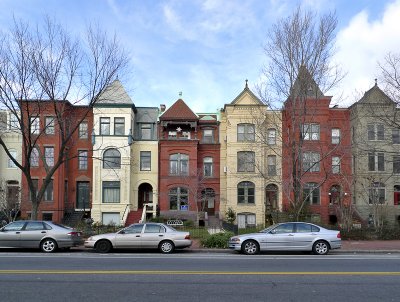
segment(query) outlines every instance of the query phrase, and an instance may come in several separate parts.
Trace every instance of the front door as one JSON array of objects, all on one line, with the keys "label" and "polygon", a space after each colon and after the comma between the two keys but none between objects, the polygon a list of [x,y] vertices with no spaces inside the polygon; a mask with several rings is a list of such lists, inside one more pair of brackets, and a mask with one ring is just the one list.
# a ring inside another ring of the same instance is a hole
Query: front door
[{"label": "front door", "polygon": [[90,209],[89,201],[90,195],[90,193],[89,182],[77,182],[77,195],[76,208],[79,209]]}]

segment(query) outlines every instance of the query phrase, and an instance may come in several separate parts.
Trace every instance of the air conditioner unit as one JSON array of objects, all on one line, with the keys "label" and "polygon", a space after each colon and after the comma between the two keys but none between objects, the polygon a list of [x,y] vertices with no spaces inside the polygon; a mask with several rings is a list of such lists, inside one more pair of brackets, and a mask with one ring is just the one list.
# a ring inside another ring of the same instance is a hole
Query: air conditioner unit
[{"label": "air conditioner unit", "polygon": [[224,173],[227,173],[227,167],[225,165],[223,171],[224,169]]}]

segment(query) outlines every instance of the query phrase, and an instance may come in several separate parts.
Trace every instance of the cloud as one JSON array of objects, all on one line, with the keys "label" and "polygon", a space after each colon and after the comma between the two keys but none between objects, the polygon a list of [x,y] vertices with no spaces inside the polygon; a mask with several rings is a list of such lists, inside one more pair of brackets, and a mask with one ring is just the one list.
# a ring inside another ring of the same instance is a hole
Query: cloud
[{"label": "cloud", "polygon": [[337,36],[337,40],[338,52],[335,59],[348,73],[340,88],[335,90],[332,95],[339,95],[342,89],[344,100],[343,105],[349,105],[360,98],[358,93],[354,95],[355,91],[360,91],[364,92],[371,88],[374,84],[374,79],[380,76],[377,67],[377,62],[382,61],[386,53],[391,52],[398,52],[400,48],[400,28],[399,24],[400,8],[400,0],[396,0],[387,5],[382,14],[376,20],[371,20],[368,11],[364,10],[355,15],[350,21],[347,26],[340,30]]}]

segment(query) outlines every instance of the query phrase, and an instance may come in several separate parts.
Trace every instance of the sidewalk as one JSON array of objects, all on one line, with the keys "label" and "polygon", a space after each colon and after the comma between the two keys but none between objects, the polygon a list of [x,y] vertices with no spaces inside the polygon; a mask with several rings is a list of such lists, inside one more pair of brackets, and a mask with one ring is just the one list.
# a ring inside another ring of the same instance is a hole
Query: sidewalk
[{"label": "sidewalk", "polygon": [[[342,240],[342,249],[333,250],[333,252],[346,253],[400,253],[400,240],[386,240],[388,241],[380,240],[365,241],[349,240]],[[202,247],[199,240],[194,239],[192,245],[189,249],[193,251],[204,252],[225,252],[230,250],[228,249],[206,248]]]},{"label": "sidewalk", "polygon": [[340,250],[344,252],[382,252],[396,252],[400,253],[400,240],[375,240],[367,241],[347,240],[342,240],[342,247]]}]

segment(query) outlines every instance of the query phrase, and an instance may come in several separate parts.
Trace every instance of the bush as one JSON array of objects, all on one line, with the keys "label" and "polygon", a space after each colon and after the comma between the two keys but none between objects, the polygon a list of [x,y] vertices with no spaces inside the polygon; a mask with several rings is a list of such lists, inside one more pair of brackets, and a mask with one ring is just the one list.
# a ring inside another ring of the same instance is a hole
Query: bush
[{"label": "bush", "polygon": [[224,232],[222,233],[218,233],[206,236],[205,238],[201,239],[201,243],[203,247],[210,248],[228,248],[228,242],[229,240],[234,234],[230,232]]},{"label": "bush", "polygon": [[386,228],[378,229],[370,228],[352,229],[349,231],[341,230],[341,236],[343,240],[400,240],[400,229],[396,228],[384,227]]}]

